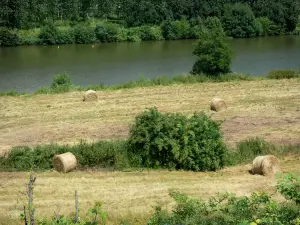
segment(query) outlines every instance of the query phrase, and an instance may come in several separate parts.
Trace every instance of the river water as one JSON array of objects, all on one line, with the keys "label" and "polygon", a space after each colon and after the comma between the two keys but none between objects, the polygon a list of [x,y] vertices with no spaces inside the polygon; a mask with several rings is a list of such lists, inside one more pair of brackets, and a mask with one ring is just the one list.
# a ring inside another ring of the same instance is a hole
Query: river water
[{"label": "river water", "polygon": [[[50,46],[27,46],[4,48],[0,48],[0,91],[14,90],[19,91],[31,92],[43,86],[50,86],[54,74],[65,72],[69,73],[74,84],[84,86],[96,84],[112,85],[139,79],[142,75],[148,78],[152,78],[163,75],[171,76],[189,73],[196,58],[192,54],[196,40],[181,40],[179,41],[144,42],[138,43],[115,43],[91,45],[72,45]],[[264,75],[268,72],[275,69],[300,69],[300,36],[281,36],[279,37],[271,37],[244,39],[234,39],[229,41],[235,54],[235,58],[232,65],[232,71],[254,75]]]}]

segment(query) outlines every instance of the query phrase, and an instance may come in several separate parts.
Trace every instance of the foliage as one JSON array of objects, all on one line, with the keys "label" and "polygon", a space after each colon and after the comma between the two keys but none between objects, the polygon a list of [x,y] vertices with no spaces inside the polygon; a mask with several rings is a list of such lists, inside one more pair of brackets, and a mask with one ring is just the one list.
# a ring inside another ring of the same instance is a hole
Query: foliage
[{"label": "foliage", "polygon": [[268,18],[266,17],[259,17],[261,18],[257,18],[256,21],[259,24],[256,26],[260,26],[260,31],[259,29],[258,35],[263,36],[270,36],[279,35],[281,31],[279,26],[275,25],[275,23]]},{"label": "foliage", "polygon": [[154,216],[149,220],[148,225],[163,225],[167,224],[172,225],[182,224],[189,225],[234,225],[238,224],[242,225],[257,224],[267,225],[272,224],[289,225],[296,224],[300,217],[300,207],[289,203],[280,204],[272,200],[270,196],[264,193],[254,193],[249,197],[237,197],[232,194],[220,194],[216,197],[212,197],[207,201],[202,201],[198,199],[194,199],[190,198],[185,195],[175,191],[171,191],[170,194],[175,201],[176,205],[171,214],[164,210],[160,207],[156,207]]},{"label": "foliage", "polygon": [[31,29],[27,30],[19,30],[18,32],[19,40],[19,44],[22,45],[36,45],[40,43],[41,43],[39,36],[40,34],[40,29]]},{"label": "foliage", "polygon": [[287,79],[296,78],[300,77],[300,70],[299,72],[294,70],[274,70],[270,72],[269,72],[267,76],[267,78],[272,79]]},{"label": "foliage", "polygon": [[153,26],[143,25],[145,26],[141,26],[139,29],[140,34],[139,35],[141,39],[142,40],[146,41],[151,40],[156,41],[163,40],[163,37],[161,29],[159,26]]},{"label": "foliage", "polygon": [[118,36],[120,32],[120,27],[116,24],[108,23],[104,23],[102,24],[98,24],[95,29],[95,33],[98,40],[102,42],[115,42],[119,41],[119,37]]},{"label": "foliage", "polygon": [[226,5],[224,10],[224,14],[222,18],[222,22],[224,29],[228,36],[241,38],[250,37],[256,36],[255,19],[254,12],[253,14],[252,10],[248,4],[247,4],[238,3],[230,5]]},{"label": "foliage", "polygon": [[58,30],[56,26],[55,27],[53,23],[50,23],[45,26],[42,27],[40,32],[39,37],[41,41],[42,44],[52,45],[56,44],[58,35]]},{"label": "foliage", "polygon": [[221,133],[219,128],[220,124],[212,120],[203,113],[195,114],[189,118],[181,114],[164,114],[159,112],[154,107],[137,116],[134,124],[130,130],[130,135],[128,141],[128,152],[131,158],[135,158],[139,164],[145,167],[157,168],[159,167],[173,169],[172,168],[199,171],[214,171],[224,167],[224,161],[227,150],[223,142]]},{"label": "foliage", "polygon": [[287,199],[295,201],[296,204],[300,205],[300,177],[294,174],[288,174],[288,175],[281,177],[281,178],[277,183],[277,190]]},{"label": "foliage", "polygon": [[197,60],[194,65],[191,73],[195,75],[198,74],[203,73],[217,76],[223,73],[229,73],[233,55],[226,41],[226,37],[219,19],[215,18],[210,18],[205,22],[206,29],[202,32],[193,54],[197,56]]},{"label": "foliage", "polygon": [[78,44],[87,44],[94,43],[96,40],[96,36],[94,30],[93,26],[92,28],[88,23],[80,23],[74,27],[74,32],[75,42]]},{"label": "foliage", "polygon": [[54,76],[51,86],[52,89],[55,89],[63,87],[68,88],[72,85],[71,79],[69,75],[65,73],[61,74],[58,74]]},{"label": "foliage", "polygon": [[3,27],[0,27],[0,46],[14,46],[18,45],[19,39],[16,31]]},{"label": "foliage", "polygon": [[74,33],[72,29],[73,28],[67,27],[60,27],[62,28],[58,28],[57,31],[56,44],[71,44],[75,43],[75,38]]},{"label": "foliage", "polygon": [[48,170],[53,168],[52,159],[55,154],[61,154],[67,152],[72,152],[76,157],[80,166],[85,167],[102,167],[120,169],[128,167],[128,160],[126,152],[126,141],[115,141],[109,142],[105,141],[101,141],[95,143],[89,144],[85,142],[80,142],[79,144],[72,146],[67,145],[61,146],[54,144],[42,146],[38,146],[34,148],[26,147],[16,147],[11,150],[7,155],[0,157],[0,170],[19,171],[28,171],[32,170],[37,171]]},{"label": "foliage", "polygon": [[254,158],[260,155],[275,154],[277,153],[275,146],[270,143],[266,142],[264,139],[256,137],[257,138],[251,138],[247,140],[242,141],[238,143],[237,142],[237,147],[235,152],[232,156],[232,160],[236,160],[234,164],[243,163],[248,163],[252,162]]}]

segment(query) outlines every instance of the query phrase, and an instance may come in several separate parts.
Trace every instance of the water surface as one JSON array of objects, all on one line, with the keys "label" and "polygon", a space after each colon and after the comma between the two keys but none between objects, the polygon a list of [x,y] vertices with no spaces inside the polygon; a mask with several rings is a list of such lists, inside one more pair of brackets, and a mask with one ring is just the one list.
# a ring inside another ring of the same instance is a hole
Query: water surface
[{"label": "water surface", "polygon": [[[11,90],[31,92],[41,87],[50,85],[53,77],[56,73],[66,72],[70,74],[74,84],[84,86],[103,83],[101,84],[111,85],[138,79],[142,75],[148,78],[153,78],[157,76],[164,75],[173,76],[188,73],[191,69],[195,59],[192,53],[196,40],[181,40],[179,41],[145,42],[137,43],[115,43],[92,45],[71,45],[51,46],[24,46],[8,48],[0,48],[0,91],[6,91]],[[265,75],[268,71],[276,69],[296,69],[300,68],[300,36],[284,36],[280,37],[272,37],[245,39],[234,39],[229,41],[235,54],[235,58],[231,69],[236,72],[247,73],[254,75]]]}]

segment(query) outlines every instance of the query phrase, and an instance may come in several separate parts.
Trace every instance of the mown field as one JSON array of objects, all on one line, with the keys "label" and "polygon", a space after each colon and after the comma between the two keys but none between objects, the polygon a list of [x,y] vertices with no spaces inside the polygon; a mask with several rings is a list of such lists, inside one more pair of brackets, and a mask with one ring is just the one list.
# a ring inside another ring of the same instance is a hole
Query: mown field
[{"label": "mown field", "polygon": [[[225,121],[222,126],[226,143],[233,146],[237,142],[252,137],[263,137],[268,141],[280,144],[300,143],[300,82],[296,79],[276,80],[244,81],[221,83],[207,83],[187,85],[159,86],[98,92],[100,100],[96,103],[83,102],[83,92],[73,92],[62,94],[41,95],[13,97],[5,96],[0,98],[0,152],[8,151],[12,146],[25,145],[34,146],[39,144],[56,143],[75,143],[82,139],[90,141],[123,138],[128,137],[129,126],[134,120],[135,116],[147,108],[155,106],[162,112],[181,112],[187,114],[191,114],[196,111],[203,111],[212,115],[213,119]],[[209,110],[210,100],[216,96],[223,98],[228,106],[228,110],[216,114]]]},{"label": "mown field", "polygon": [[[187,114],[202,110],[209,114],[216,120],[223,120],[222,130],[227,144],[232,148],[238,142],[251,137],[261,137],[277,145],[300,144],[300,82],[296,79],[276,80],[245,81],[222,83],[209,83],[186,85],[161,86],[98,92],[99,99],[97,103],[82,102],[83,92],[73,92],[62,94],[24,96],[14,97],[0,97],[0,153],[8,152],[13,146],[24,145],[34,146],[39,144],[58,143],[78,143],[81,139],[90,141],[126,138],[129,132],[129,126],[134,120],[135,115],[150,107],[156,106],[161,112],[181,112]],[[254,176],[249,174],[250,164],[236,167],[226,168],[218,172],[201,173],[176,171],[146,171],[124,172],[96,171],[90,170],[64,174],[60,174],[52,171],[36,173],[35,201],[36,213],[40,216],[52,216],[56,212],[67,215],[74,214],[74,191],[78,189],[81,214],[84,218],[87,208],[92,207],[95,200],[103,201],[105,210],[109,213],[109,223],[114,224],[122,218],[140,223],[152,213],[152,208],[159,200],[167,209],[171,209],[173,203],[168,194],[169,188],[176,188],[189,195],[206,198],[218,192],[233,192],[239,195],[248,195],[254,191],[264,190],[274,194],[276,181],[275,177]],[[17,224],[16,220],[19,216],[25,203],[26,182],[28,182],[29,173],[15,173],[1,172],[0,177],[0,224]],[[300,159],[298,155],[280,160],[283,172],[293,172],[300,175]],[[209,110],[210,99],[216,96],[223,98],[229,107],[226,111],[215,113]],[[277,193],[274,197],[280,199]]]}]

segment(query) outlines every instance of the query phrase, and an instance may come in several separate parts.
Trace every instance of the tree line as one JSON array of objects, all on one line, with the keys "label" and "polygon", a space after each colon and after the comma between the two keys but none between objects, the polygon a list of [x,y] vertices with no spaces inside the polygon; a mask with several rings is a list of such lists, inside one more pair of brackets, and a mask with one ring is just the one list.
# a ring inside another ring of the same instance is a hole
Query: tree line
[{"label": "tree line", "polygon": [[[112,18],[124,21],[126,26],[139,26],[147,24],[158,25],[167,20],[180,20],[183,16],[189,20],[202,20],[208,17],[216,16],[221,19],[223,25],[226,32],[230,30],[232,37],[236,33],[249,33],[249,37],[253,31],[255,24],[254,18],[260,18],[261,26],[269,26],[275,33],[281,31],[290,32],[295,30],[299,18],[300,10],[300,1],[290,0],[0,0],[0,26],[22,29],[26,29],[38,27],[50,21],[57,21],[57,20],[78,22],[96,19],[103,19]],[[246,30],[238,24],[247,24],[250,26]]]}]

